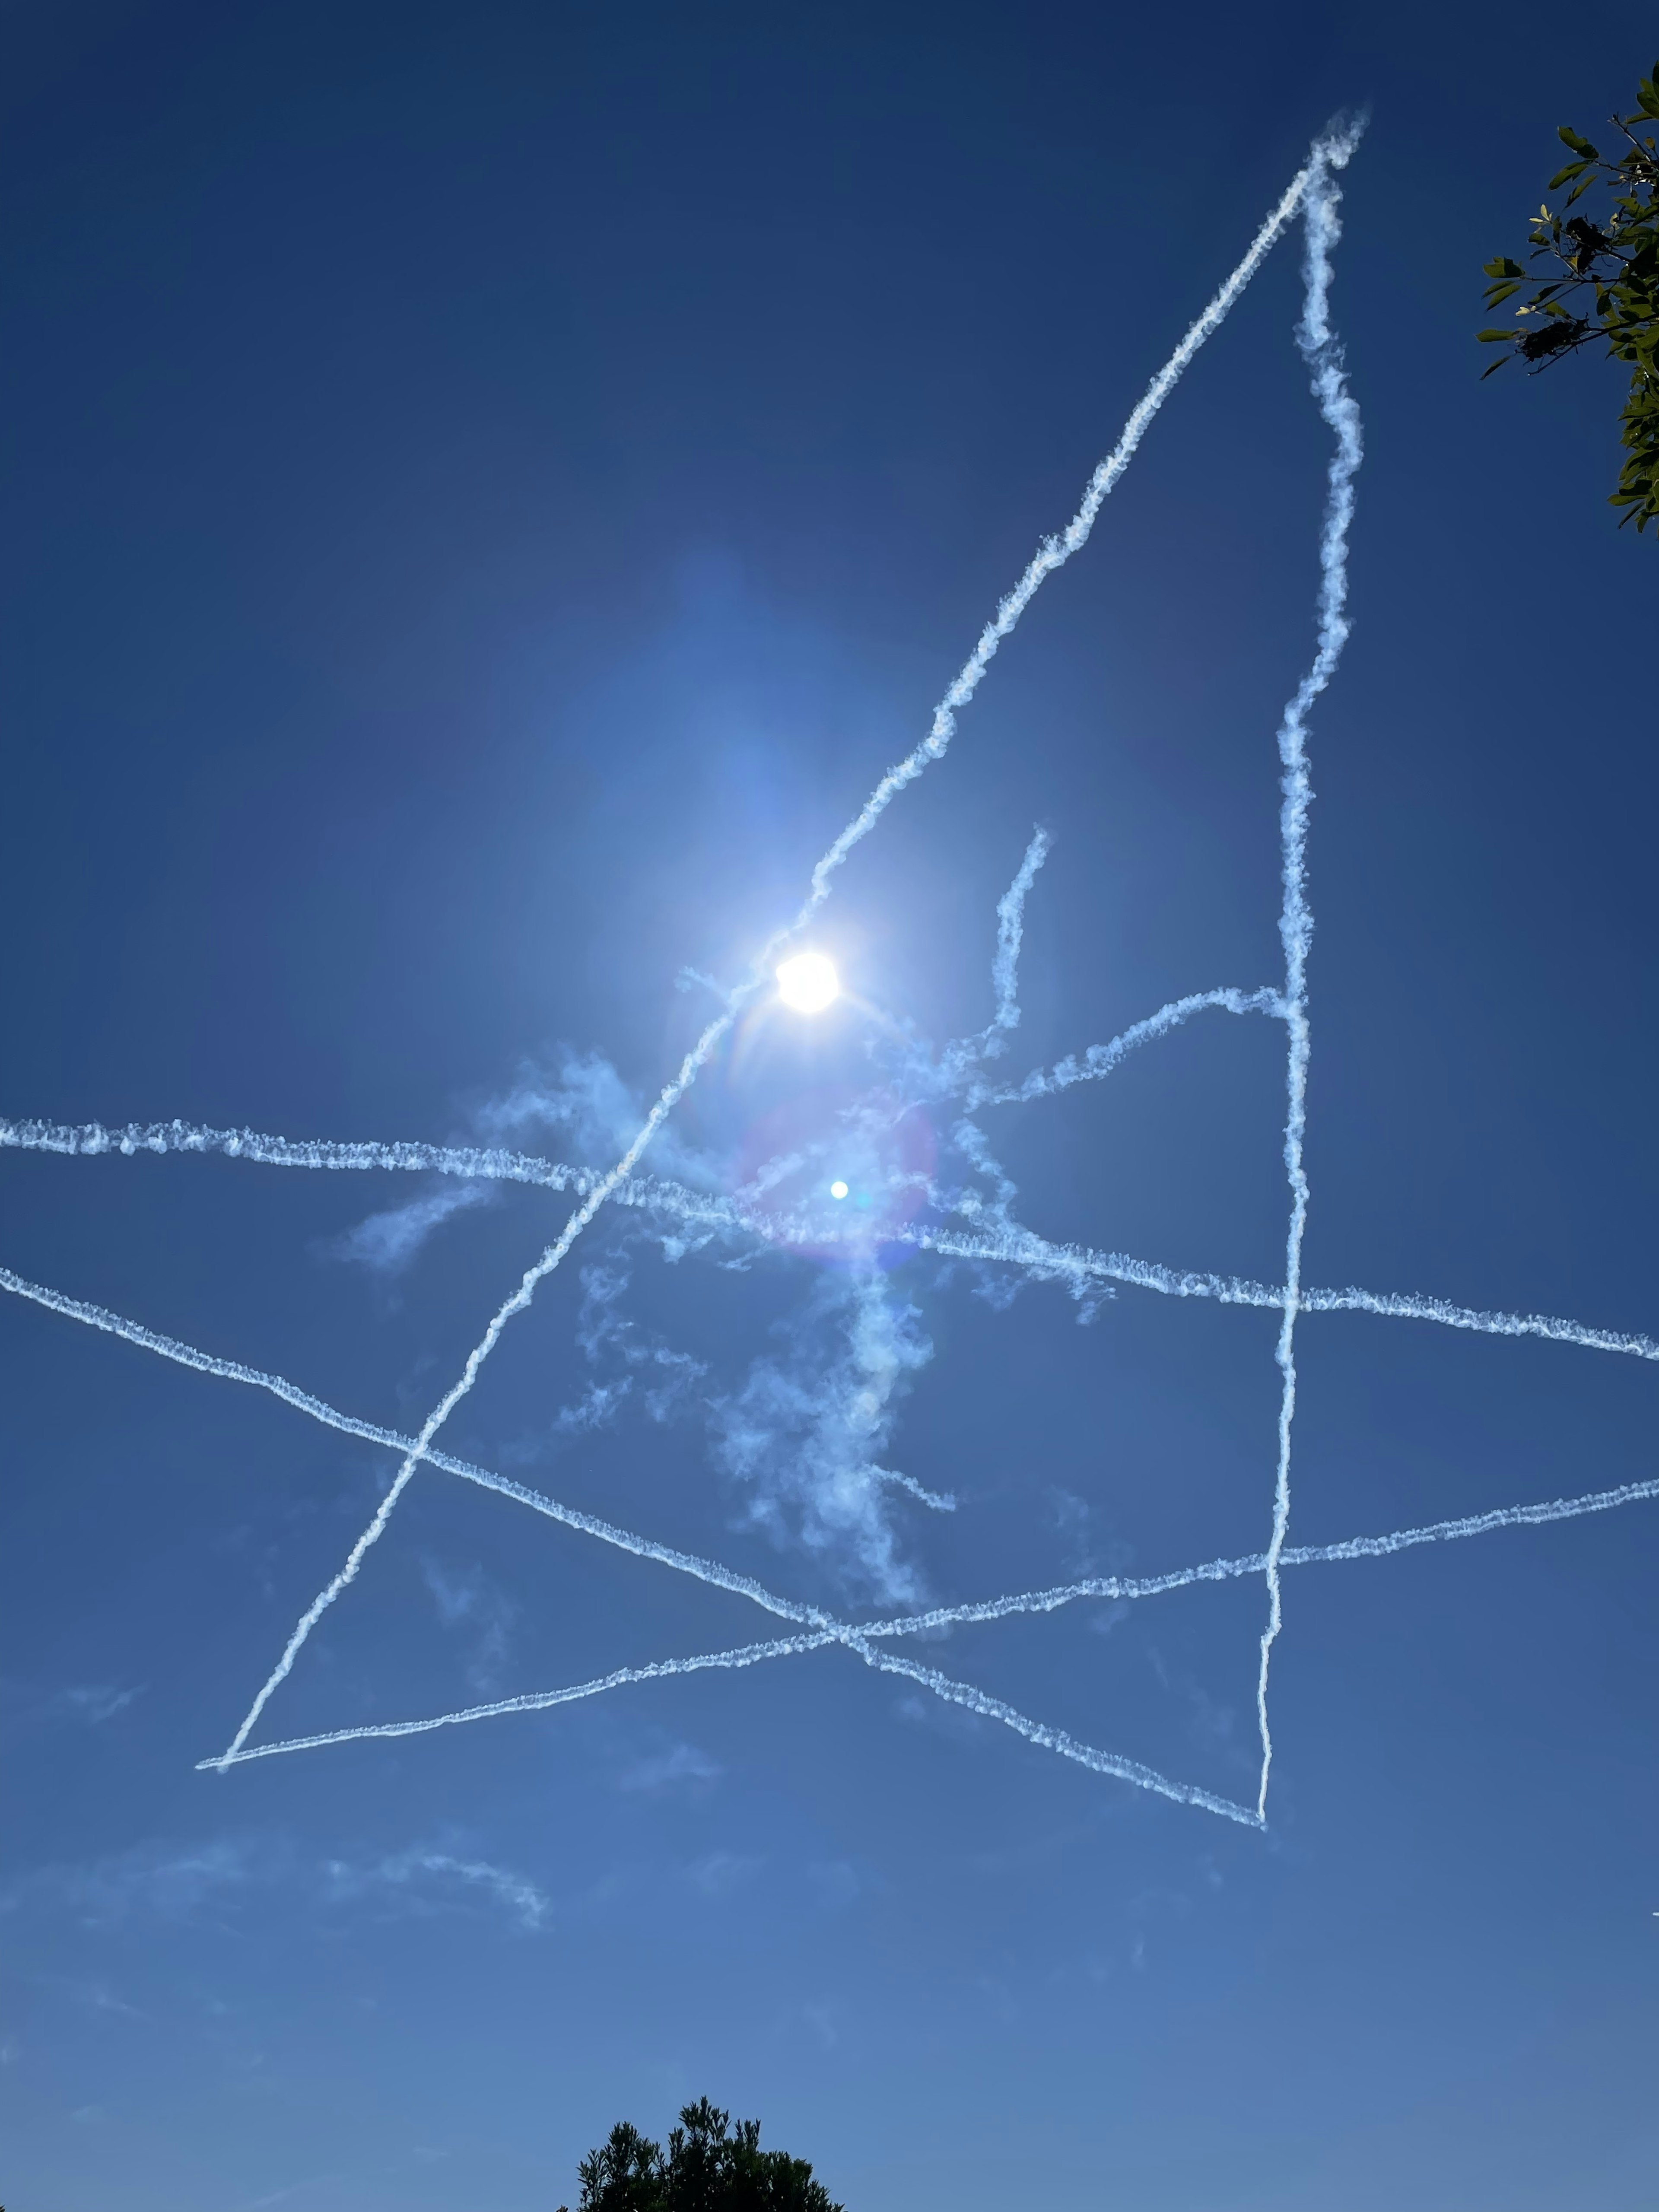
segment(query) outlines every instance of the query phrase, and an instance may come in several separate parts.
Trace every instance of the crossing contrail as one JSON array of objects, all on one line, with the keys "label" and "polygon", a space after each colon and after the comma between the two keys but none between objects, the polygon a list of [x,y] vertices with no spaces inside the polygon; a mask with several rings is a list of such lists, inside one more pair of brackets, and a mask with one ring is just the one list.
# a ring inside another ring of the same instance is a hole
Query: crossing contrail
[{"label": "crossing contrail", "polygon": [[[749,1577],[568,1507],[491,1471],[433,1449],[424,1455],[428,1463],[528,1507],[581,1534],[748,1600],[775,1616],[799,1625],[799,1632],[760,1644],[623,1668],[582,1684],[512,1698],[417,1720],[365,1725],[241,1748],[198,1762],[204,1770],[221,1770],[251,1759],[353,1741],[405,1735],[574,1702],[629,1685],[715,1668],[729,1669],[839,1645],[885,1671],[903,1674],[940,1698],[1006,1725],[1032,1742],[1095,1771],[1250,1826],[1261,1825],[1259,1814],[1045,1727],[976,1688],[875,1650],[880,1643],[1026,1614],[1042,1614],[1086,1600],[1142,1600],[1189,1586],[1251,1577],[1265,1571],[1267,1553],[1218,1559],[1154,1577],[1088,1577],[1052,1588],[852,1624],[781,1597]],[[88,1302],[77,1300],[0,1267],[0,1289],[188,1368],[264,1391],[322,1425],[402,1454],[411,1447],[408,1437],[343,1413],[285,1379],[200,1350]],[[1540,1503],[1519,1504],[1382,1534],[1281,1549],[1280,1568],[1385,1556],[1419,1546],[1465,1539],[1508,1528],[1547,1524],[1659,1498],[1657,1479]]]}]

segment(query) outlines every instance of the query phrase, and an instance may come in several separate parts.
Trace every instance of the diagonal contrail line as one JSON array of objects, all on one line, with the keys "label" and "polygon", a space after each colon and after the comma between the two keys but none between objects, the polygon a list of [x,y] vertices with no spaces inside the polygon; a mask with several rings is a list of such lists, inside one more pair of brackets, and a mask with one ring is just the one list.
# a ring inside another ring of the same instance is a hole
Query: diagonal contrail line
[{"label": "diagonal contrail line", "polygon": [[[392,1143],[288,1139],[246,1130],[222,1130],[179,1121],[113,1127],[0,1120],[0,1147],[83,1157],[216,1153],[257,1164],[315,1170],[421,1171],[582,1191],[599,1173],[541,1158],[494,1150],[402,1141]],[[1115,1281],[1163,1295],[1212,1298],[1224,1304],[1282,1310],[1284,1287],[1249,1279],[1186,1270],[1044,1237],[1037,1231],[1012,1224],[996,1231],[904,1227],[892,1239],[947,1257],[1014,1267],[1042,1278]],[[1468,1307],[1426,1294],[1374,1291],[1351,1286],[1304,1288],[1300,1312],[1355,1311],[1498,1336],[1530,1337],[1659,1362],[1659,1340],[1641,1334],[1606,1329],[1561,1316]],[[663,1214],[690,1226],[774,1239],[785,1224],[759,1210],[662,1178],[635,1176],[613,1193],[612,1203]],[[1176,1002],[1082,1057],[1038,1073],[1044,1087],[1088,1079],[1103,1061],[1115,1065],[1133,1041],[1165,1031],[1185,1007],[1220,1004],[1228,994],[1216,993]]]}]

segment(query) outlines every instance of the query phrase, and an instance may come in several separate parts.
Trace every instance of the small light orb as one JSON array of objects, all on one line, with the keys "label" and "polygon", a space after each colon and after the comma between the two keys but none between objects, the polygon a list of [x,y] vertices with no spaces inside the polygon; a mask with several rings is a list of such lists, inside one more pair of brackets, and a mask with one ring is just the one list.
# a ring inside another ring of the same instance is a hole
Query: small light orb
[{"label": "small light orb", "polygon": [[811,1014],[823,1011],[839,994],[839,982],[834,965],[825,955],[809,951],[794,956],[780,964],[775,971],[780,994],[784,1003],[796,1012]]},{"label": "small light orb", "polygon": [[830,1184],[830,1195],[837,1200],[845,1200],[848,1194],[848,1186],[844,1181],[837,1180]]}]

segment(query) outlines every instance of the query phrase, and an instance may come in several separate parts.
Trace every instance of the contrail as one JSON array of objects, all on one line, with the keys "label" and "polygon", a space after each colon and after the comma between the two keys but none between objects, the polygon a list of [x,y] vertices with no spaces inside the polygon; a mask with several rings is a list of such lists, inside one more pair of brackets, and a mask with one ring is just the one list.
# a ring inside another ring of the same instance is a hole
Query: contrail
[{"label": "contrail", "polygon": [[973,1686],[959,1683],[935,1670],[860,1644],[851,1644],[871,1666],[918,1681],[943,1700],[995,1720],[1035,1744],[1097,1772],[1120,1779],[1180,1803],[1204,1809],[1255,1828],[1265,1827],[1265,1817],[1259,1812],[1192,1785],[1179,1783],[1140,1763],[1085,1745],[1068,1734],[1033,1720]]},{"label": "contrail", "polygon": [[1311,179],[1323,176],[1334,141],[1322,140],[1258,232],[1245,256],[1188,331],[1133,412],[1117,445],[1093,473],[1077,514],[1060,537],[1046,541],[1006,598],[934,713],[928,737],[883,778],[864,806],[815,866],[807,897],[793,921],[775,933],[757,957],[749,976],[732,989],[721,1012],[709,1022],[653,1106],[642,1127],[617,1164],[593,1185],[562,1231],[494,1316],[458,1379],[429,1415],[380,1505],[340,1569],[307,1608],[228,1747],[227,1759],[240,1750],[323,1613],[354,1579],[368,1551],[377,1542],[424,1452],[473,1384],[507,1323],[530,1305],[538,1285],[555,1271],[612,1193],[627,1178],[656,1133],[763,981],[771,957],[805,927],[829,896],[830,879],[902,789],[944,755],[956,728],[956,712],[970,700],[1001,641],[1011,634],[1043,580],[1085,544],[1106,497],[1133,456],[1150,422],[1198,349],[1220,324],[1305,196]]},{"label": "contrail", "polygon": [[198,1771],[223,1771],[231,1765],[346,1742],[406,1736],[491,1718],[538,1711],[590,1698],[627,1685],[715,1668],[738,1669],[773,1658],[817,1650],[838,1640],[834,1632],[827,1632],[616,1670],[607,1675],[564,1688],[530,1694],[412,1721],[367,1725],[270,1742],[197,1761]]},{"label": "contrail", "polygon": [[[605,1171],[492,1148],[433,1145],[426,1143],[292,1139],[247,1130],[223,1130],[180,1121],[110,1127],[97,1123],[70,1125],[0,1119],[0,1147],[82,1157],[183,1154],[214,1154],[262,1165],[325,1171],[394,1171],[440,1174],[471,1180],[510,1182],[586,1195],[605,1179]],[[757,1234],[751,1213],[731,1201],[664,1177],[624,1177],[611,1193],[611,1202],[632,1209],[665,1213],[690,1226]]]},{"label": "contrail", "polygon": [[1256,1012],[1283,1017],[1285,1009],[1279,992],[1268,987],[1249,992],[1229,987],[1189,995],[1171,1002],[1102,1045],[1091,1046],[1081,1057],[1069,1056],[1048,1070],[1036,1070],[1018,1084],[999,1088],[974,1086],[965,1102],[971,1110],[985,1104],[1024,1103],[1057,1092],[1079,1082],[1099,1079],[1112,1073],[1131,1051],[1170,1032],[1200,1012],[1215,1007],[1239,1015]]},{"label": "contrail", "polygon": [[1407,1294],[1381,1294],[1352,1288],[1309,1291],[1303,1299],[1304,1310],[1364,1311],[1385,1317],[1427,1321],[1454,1328],[1510,1337],[1530,1336],[1652,1360],[1659,1360],[1659,1343],[1649,1336],[1605,1330],[1557,1317],[1497,1312],[1461,1307],[1438,1298]]},{"label": "contrail", "polygon": [[1358,128],[1325,142],[1304,204],[1305,304],[1297,343],[1310,367],[1321,413],[1336,437],[1322,541],[1318,643],[1315,659],[1285,714],[1278,738],[1283,770],[1281,823],[1284,894],[1280,932],[1286,963],[1283,1012],[1288,1028],[1287,1106],[1284,1153],[1292,1204],[1287,1235],[1283,1319],[1275,1358],[1283,1377],[1273,1522],[1266,1566],[1269,1618],[1261,1635],[1257,1705],[1262,1756],[1256,1813],[1264,1823],[1273,1751],[1267,1706],[1270,1657],[1283,1622],[1279,1565],[1290,1521],[1291,1432],[1296,1401],[1295,1329],[1301,1291],[1301,1267],[1310,1194],[1304,1158],[1310,1042],[1307,969],[1313,924],[1306,897],[1306,841],[1312,788],[1307,763],[1307,717],[1314,702],[1328,685],[1346,640],[1346,539],[1354,505],[1353,478],[1363,458],[1358,410],[1346,387],[1342,354],[1328,320],[1333,251],[1340,234],[1340,191],[1333,174],[1346,167],[1358,139]]},{"label": "contrail", "polygon": [[[0,1120],[0,1147],[63,1155],[218,1154],[260,1164],[313,1170],[404,1170],[585,1190],[600,1172],[503,1151],[415,1143],[295,1139],[174,1121],[112,1127]],[[993,1235],[905,1226],[892,1239],[947,1257],[1012,1267],[1040,1279],[1115,1281],[1168,1296],[1212,1297],[1226,1304],[1280,1310],[1283,1285],[1187,1270],[1044,1237],[1012,1223]],[[1659,1340],[1642,1334],[1605,1329],[1565,1317],[1466,1307],[1426,1294],[1380,1292],[1350,1286],[1304,1289],[1300,1312],[1355,1311],[1504,1337],[1530,1337],[1659,1362]],[[773,1241],[787,1234],[790,1221],[662,1178],[633,1177],[613,1192],[611,1203],[668,1216],[684,1224]],[[1231,1010],[1277,1012],[1277,993],[1239,994],[1240,1008],[1231,1009],[1231,993],[1204,994],[1174,1002],[1109,1042],[1038,1075],[1055,1088],[1109,1071],[1133,1044],[1162,1032],[1188,1011],[1225,1002]],[[1013,1103],[1022,1088],[982,1098],[981,1103]]]},{"label": "contrail", "polygon": [[599,1179],[599,1173],[496,1149],[437,1146],[423,1143],[338,1142],[313,1139],[293,1140],[246,1130],[222,1130],[179,1121],[110,1127],[96,1122],[76,1126],[0,1119],[0,1149],[10,1147],[66,1155],[216,1154],[267,1165],[325,1170],[434,1172],[581,1190]]},{"label": "contrail", "polygon": [[991,1022],[978,1033],[947,1044],[940,1053],[937,1067],[923,1066],[915,1071],[926,1094],[950,1096],[963,1084],[969,1069],[1005,1051],[1010,1033],[1019,1025],[1018,973],[1026,899],[1052,846],[1048,833],[1039,826],[1034,832],[1016,875],[997,904],[998,938],[992,969],[994,1010]]},{"label": "contrail", "polygon": [[[1285,1299],[1284,1287],[1248,1279],[1172,1268],[1159,1263],[1047,1238],[1018,1224],[1008,1222],[970,1233],[924,1226],[902,1231],[902,1239],[945,1257],[1016,1267],[1036,1280],[1060,1280],[1080,1285],[1099,1281],[1121,1283],[1170,1297],[1212,1298],[1222,1304],[1281,1310]],[[1360,1311],[1387,1318],[1421,1321],[1466,1331],[1508,1337],[1531,1337],[1653,1361],[1659,1360],[1659,1340],[1639,1334],[1607,1330],[1561,1317],[1467,1308],[1435,1297],[1413,1294],[1375,1292],[1351,1288],[1305,1288],[1299,1299],[1300,1312]]]},{"label": "contrail", "polygon": [[1025,902],[1037,873],[1045,861],[1052,842],[1047,831],[1039,827],[1034,833],[1015,878],[997,905],[998,943],[993,967],[993,984],[996,1005],[990,1033],[1006,1033],[1017,1027],[1020,1020],[1018,987]]}]

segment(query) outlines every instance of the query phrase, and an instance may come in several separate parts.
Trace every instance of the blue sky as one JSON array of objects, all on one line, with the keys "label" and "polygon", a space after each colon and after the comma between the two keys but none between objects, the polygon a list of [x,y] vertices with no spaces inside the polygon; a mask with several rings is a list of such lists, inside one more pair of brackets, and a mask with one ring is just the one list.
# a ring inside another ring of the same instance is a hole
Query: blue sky
[{"label": "blue sky", "polygon": [[[933,704],[1039,540],[1073,511],[1148,381],[1338,108],[1366,103],[1332,307],[1364,421],[1345,660],[1314,714],[1307,1280],[1656,1334],[1651,548],[1613,525],[1614,372],[1477,380],[1478,266],[1520,242],[1557,125],[1595,123],[1652,62],[1634,9],[1591,7],[1565,52],[1544,11],[21,8],[11,13],[1,868],[7,1051],[0,1115],[493,1147],[601,1169]],[[814,2162],[848,2211],[1437,2212],[1650,2204],[1656,1504],[1286,1573],[1266,1832],[1070,1764],[843,1649],[203,1773],[398,1462],[385,1449],[14,1297],[1,1310],[9,1807],[0,1879],[7,2203],[24,2212],[533,2212],[625,2113],[657,2133],[708,2093]],[[840,874],[815,941],[848,999],[816,1024],[759,1008],[722,1044],[646,1164],[718,1206],[781,1155],[845,1141],[883,1234],[851,1263],[805,1232],[693,1231],[674,1205],[606,1209],[503,1341],[442,1442],[575,1510],[864,1620],[1074,1580],[1159,1575],[1268,1540],[1279,1410],[1275,1314],[1131,1287],[1081,1300],[1016,1267],[921,1253],[893,1178],[971,1188],[957,1121],[927,1050],[994,1014],[998,908],[1036,828],[1051,840],[1024,906],[1016,1081],[1193,991],[1276,984],[1276,729],[1311,651],[1328,436],[1293,345],[1299,245],[1289,240],[1199,358],[960,721]],[[433,1173],[309,1173],[219,1155],[2,1158],[4,1265],[359,1419],[416,1429],[572,1201],[547,1188]],[[377,1726],[752,1640],[778,1631],[741,1598],[425,1468],[252,1740]],[[1649,1361],[1352,1311],[1300,1321],[1291,1541],[1305,1546],[1651,1480]],[[1016,1219],[1047,1239],[1266,1284],[1283,1281],[1285,1039],[1274,1019],[1210,1012],[1105,1080],[980,1114]],[[1212,1795],[1254,1805],[1260,1577],[957,1627],[905,1649],[995,1698]]]}]

